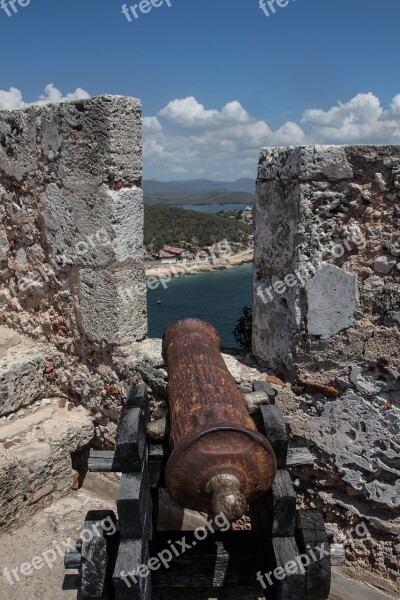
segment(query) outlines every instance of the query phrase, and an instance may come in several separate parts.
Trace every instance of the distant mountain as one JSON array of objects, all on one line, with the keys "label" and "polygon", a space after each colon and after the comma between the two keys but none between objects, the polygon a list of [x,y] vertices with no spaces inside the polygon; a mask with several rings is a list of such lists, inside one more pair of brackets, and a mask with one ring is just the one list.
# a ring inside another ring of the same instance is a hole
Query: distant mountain
[{"label": "distant mountain", "polygon": [[255,181],[248,178],[243,178],[233,182],[223,182],[204,179],[181,181],[175,181],[163,182],[152,179],[143,181],[144,200],[146,204],[160,204],[173,205],[190,204],[194,205],[199,204],[252,204],[254,199]]}]

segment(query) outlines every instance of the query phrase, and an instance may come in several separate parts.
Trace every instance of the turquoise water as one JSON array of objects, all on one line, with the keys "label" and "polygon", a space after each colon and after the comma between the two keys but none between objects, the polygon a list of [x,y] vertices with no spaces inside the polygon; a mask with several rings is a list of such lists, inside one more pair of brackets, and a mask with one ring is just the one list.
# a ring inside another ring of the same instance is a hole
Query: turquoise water
[{"label": "turquoise water", "polygon": [[[148,290],[148,309],[149,337],[161,338],[168,325],[181,318],[194,317],[202,319],[209,322],[216,327],[221,337],[224,347],[238,347],[232,333],[245,305],[251,306],[252,300],[252,263],[225,270],[195,274],[172,279],[166,290],[160,285],[157,290]],[[161,304],[156,304],[159,297]]]}]

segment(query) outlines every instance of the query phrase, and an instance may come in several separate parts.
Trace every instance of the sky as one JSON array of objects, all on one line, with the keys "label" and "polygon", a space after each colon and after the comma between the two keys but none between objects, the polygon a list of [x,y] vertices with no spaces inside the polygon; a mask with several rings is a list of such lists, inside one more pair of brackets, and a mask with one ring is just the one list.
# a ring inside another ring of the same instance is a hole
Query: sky
[{"label": "sky", "polygon": [[144,177],[168,180],[203,178],[226,180],[255,176],[260,147],[316,143],[400,143],[400,37],[400,0],[276,0],[260,9],[260,0],[160,0],[127,1],[124,13],[122,0],[14,0],[15,13],[9,0],[2,0],[0,12],[0,109],[13,109],[35,102],[49,102],[93,96],[104,93],[134,96],[141,99],[143,106]]}]

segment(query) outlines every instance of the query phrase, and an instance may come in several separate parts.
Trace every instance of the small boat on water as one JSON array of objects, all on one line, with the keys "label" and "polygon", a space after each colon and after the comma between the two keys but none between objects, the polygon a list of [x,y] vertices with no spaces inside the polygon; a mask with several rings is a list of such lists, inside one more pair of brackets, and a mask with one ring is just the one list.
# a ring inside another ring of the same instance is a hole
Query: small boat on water
[{"label": "small boat on water", "polygon": [[157,298],[157,304],[161,304],[162,302],[163,301],[159,298]]}]

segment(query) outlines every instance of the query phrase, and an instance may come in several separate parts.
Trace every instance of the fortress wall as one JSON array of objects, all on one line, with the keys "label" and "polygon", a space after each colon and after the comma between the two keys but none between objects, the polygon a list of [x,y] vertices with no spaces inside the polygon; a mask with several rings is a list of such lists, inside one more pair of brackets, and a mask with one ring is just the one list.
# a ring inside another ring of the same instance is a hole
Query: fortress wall
[{"label": "fortress wall", "polygon": [[355,501],[398,513],[400,506],[400,353],[400,231],[400,146],[307,146],[299,147],[261,149],[255,207],[256,236],[255,241],[253,351],[259,362],[268,366],[294,385],[297,401],[286,411],[293,436],[314,449],[319,467],[315,485],[317,491],[338,494],[345,506]]}]

